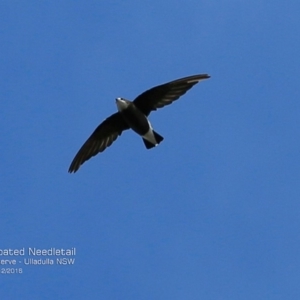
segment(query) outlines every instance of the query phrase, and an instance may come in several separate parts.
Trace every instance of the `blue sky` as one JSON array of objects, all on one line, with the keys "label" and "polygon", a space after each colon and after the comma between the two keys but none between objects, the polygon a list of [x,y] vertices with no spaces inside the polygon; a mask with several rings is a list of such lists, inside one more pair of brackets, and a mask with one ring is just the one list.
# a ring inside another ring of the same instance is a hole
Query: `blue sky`
[{"label": "blue sky", "polygon": [[[300,194],[299,91],[300,1],[200,1],[84,1],[73,1],[0,1],[1,69],[0,108],[1,148],[0,195],[1,202],[0,221],[1,234],[0,249],[57,248],[76,248],[75,265],[24,266],[23,257],[3,257],[20,261],[16,267],[24,269],[22,274],[1,274],[0,299],[231,299],[298,299],[300,295]],[[133,99],[144,90],[169,81],[197,73],[209,73],[212,78],[195,86],[177,102],[150,115],[152,126],[166,139],[154,150],[146,150],[140,137],[132,132],[126,132],[108,149],[84,164],[77,174],[67,174],[68,167],[79,148],[101,121],[116,111],[115,97]]]}]

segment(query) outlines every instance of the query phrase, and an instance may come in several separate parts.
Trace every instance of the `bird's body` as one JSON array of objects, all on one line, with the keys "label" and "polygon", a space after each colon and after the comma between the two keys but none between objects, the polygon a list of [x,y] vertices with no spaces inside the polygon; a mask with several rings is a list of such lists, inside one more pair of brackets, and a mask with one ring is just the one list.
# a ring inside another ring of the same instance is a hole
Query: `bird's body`
[{"label": "bird's body", "polygon": [[164,139],[161,137],[159,138],[157,133],[153,131],[153,129],[149,121],[145,115],[135,106],[134,102],[129,101],[122,98],[117,98],[116,101],[119,112],[122,116],[129,127],[143,138],[145,144],[147,149],[151,148],[155,146],[160,143]]},{"label": "bird's body", "polygon": [[146,134],[148,132],[149,128],[149,123],[147,117],[135,106],[133,102],[120,98],[116,99],[118,110],[130,128],[136,132],[138,134],[142,136]]},{"label": "bird's body", "polygon": [[76,172],[83,163],[98,153],[104,151],[107,147],[111,145],[124,130],[131,129],[143,138],[144,143],[147,149],[157,146],[164,138],[154,131],[147,117],[149,116],[150,112],[166,105],[170,104],[184,94],[195,84],[202,80],[210,78],[210,76],[206,74],[200,74],[179,79],[153,88],[146,91],[137,97],[133,102],[122,98],[117,98],[116,101],[118,112],[109,117],[100,124],[81,148],[78,152],[70,165],[69,172]]}]

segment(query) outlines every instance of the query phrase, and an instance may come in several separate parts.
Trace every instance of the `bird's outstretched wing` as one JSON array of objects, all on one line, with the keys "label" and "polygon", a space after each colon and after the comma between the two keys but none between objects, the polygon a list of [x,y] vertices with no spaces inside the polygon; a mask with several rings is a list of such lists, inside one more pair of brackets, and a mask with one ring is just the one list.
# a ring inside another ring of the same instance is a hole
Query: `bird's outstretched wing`
[{"label": "bird's outstretched wing", "polygon": [[200,81],[206,79],[210,78],[210,76],[206,74],[201,74],[199,75],[195,75],[176,80],[171,82],[160,85],[152,88],[146,91],[137,97],[134,101],[135,106],[142,112],[147,116],[149,115],[151,111],[152,111],[170,104],[184,94],[191,88]]},{"label": "bird's outstretched wing", "polygon": [[108,147],[113,143],[122,132],[123,130],[130,129],[119,113],[115,113],[102,122],[95,130],[92,134],[79,150],[72,162],[69,168],[70,173],[74,172],[75,173],[83,163],[100,152],[104,151]]}]

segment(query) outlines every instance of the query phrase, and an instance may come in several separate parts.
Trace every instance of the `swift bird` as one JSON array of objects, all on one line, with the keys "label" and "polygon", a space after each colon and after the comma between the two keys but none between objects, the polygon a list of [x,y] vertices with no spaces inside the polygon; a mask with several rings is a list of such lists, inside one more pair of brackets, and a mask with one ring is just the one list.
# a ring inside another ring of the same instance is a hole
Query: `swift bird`
[{"label": "swift bird", "polygon": [[131,129],[141,136],[147,149],[150,149],[158,145],[164,138],[154,131],[147,117],[149,116],[150,112],[170,104],[184,94],[196,84],[200,81],[211,77],[207,74],[200,74],[187,77],[166,83],[152,88],[142,93],[132,101],[127,100],[123,98],[117,98],[116,103],[118,111],[109,117],[100,124],[80,149],[73,160],[69,168],[70,173],[74,172],[75,173],[83,163],[100,152],[101,152],[111,145],[124,130]]}]

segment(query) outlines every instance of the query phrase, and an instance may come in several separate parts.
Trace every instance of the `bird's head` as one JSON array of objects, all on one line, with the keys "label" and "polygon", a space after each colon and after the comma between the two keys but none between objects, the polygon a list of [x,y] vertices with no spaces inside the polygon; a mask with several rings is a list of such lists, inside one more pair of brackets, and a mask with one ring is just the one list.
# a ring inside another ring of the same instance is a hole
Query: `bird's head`
[{"label": "bird's head", "polygon": [[123,98],[116,98],[116,102],[118,110],[119,111],[121,111],[127,108],[131,103],[132,102]]}]

